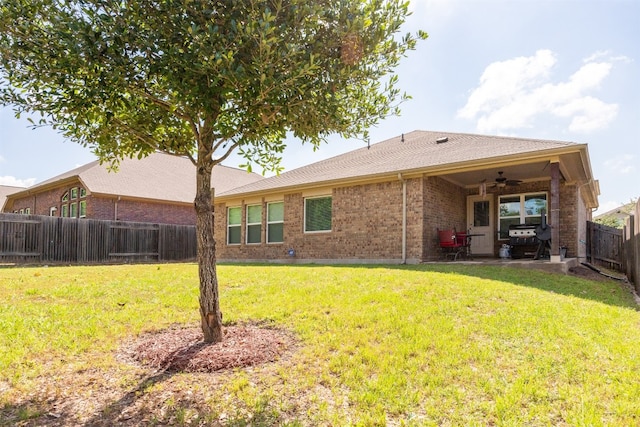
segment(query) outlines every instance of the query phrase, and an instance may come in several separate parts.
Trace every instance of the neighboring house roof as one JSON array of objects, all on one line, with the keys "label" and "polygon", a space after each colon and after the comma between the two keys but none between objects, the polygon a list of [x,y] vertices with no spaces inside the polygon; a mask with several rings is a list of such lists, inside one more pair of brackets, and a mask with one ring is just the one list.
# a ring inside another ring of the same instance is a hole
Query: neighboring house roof
[{"label": "neighboring house roof", "polygon": [[8,186],[0,185],[0,212],[2,212],[7,196],[25,189],[24,187],[20,187]]},{"label": "neighboring house roof", "polygon": [[594,217],[594,220],[609,218],[624,220],[625,219],[632,214],[635,208],[637,201],[632,201],[628,203],[617,207],[613,209],[598,215]]},{"label": "neighboring house roof", "polygon": [[[79,179],[90,193],[96,195],[114,195],[131,198],[184,203],[193,203],[196,190],[196,168],[188,158],[169,155],[162,153],[154,153],[141,159],[124,159],[119,163],[117,172],[109,172],[107,163],[100,165],[99,161],[92,162],[37,184],[11,197],[15,197],[57,186],[68,180]],[[212,186],[216,193],[228,191],[234,187],[248,184],[263,179],[260,175],[235,168],[220,165],[216,165],[213,169],[212,176]]]},{"label": "neighboring house roof", "polygon": [[[378,178],[418,173],[422,174],[445,175],[453,182],[466,187],[477,186],[484,180],[495,176],[487,174],[487,167],[501,168],[510,179],[532,179],[539,178],[553,156],[560,158],[563,177],[569,181],[592,181],[591,171],[586,144],[559,141],[454,133],[423,131],[415,131],[385,141],[296,169],[222,193],[218,192],[217,196],[223,198],[267,192],[275,192],[321,185],[338,185],[342,183],[372,180]],[[593,186],[592,193],[598,193],[597,182]]]}]

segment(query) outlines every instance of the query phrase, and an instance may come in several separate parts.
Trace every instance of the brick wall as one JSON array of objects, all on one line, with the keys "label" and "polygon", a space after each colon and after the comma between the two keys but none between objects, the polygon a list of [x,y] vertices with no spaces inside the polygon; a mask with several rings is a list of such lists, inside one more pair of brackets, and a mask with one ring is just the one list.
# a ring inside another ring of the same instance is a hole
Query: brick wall
[{"label": "brick wall", "polygon": [[[580,215],[580,199],[575,185],[568,185],[562,184],[560,187],[560,228],[559,232],[560,240],[557,245],[567,247],[567,255],[574,258],[577,254],[578,232],[578,223]],[[583,228],[586,228],[586,222],[584,222]],[[581,209],[584,211],[584,207]]]},{"label": "brick wall", "polygon": [[439,245],[437,233],[438,229],[447,229],[454,228],[457,230],[466,230],[466,208],[467,204],[466,200],[467,194],[466,190],[438,177],[425,177],[423,190],[424,200],[424,216],[423,221],[425,233],[423,243],[424,250],[422,259],[427,260],[431,260],[439,258],[441,253]]},{"label": "brick wall", "polygon": [[[146,222],[188,225],[195,225],[195,212],[192,205],[177,205],[164,203],[126,200],[117,201],[117,219],[116,215],[116,197],[101,197],[88,194],[85,198],[79,198],[75,200],[70,200],[65,204],[76,203],[81,200],[86,200],[86,218],[106,220],[114,220]],[[51,206],[57,209],[55,216],[61,216],[62,208],[62,196],[73,188],[81,188],[81,182],[75,181],[62,186],[17,199],[5,209],[7,213],[29,208],[31,214],[49,216]]]},{"label": "brick wall", "polygon": [[30,209],[31,214],[48,216],[52,207],[57,209],[55,216],[60,216],[60,209],[62,204],[61,199],[64,193],[69,192],[73,188],[80,188],[81,186],[80,181],[75,181],[56,188],[51,189],[21,198],[16,198],[11,206],[7,206],[5,210],[7,212],[12,212],[28,208]]},{"label": "brick wall", "polygon": [[[262,242],[258,244],[246,244],[246,203],[242,204],[243,209],[240,245],[226,245],[226,218],[227,206],[223,204],[216,204],[215,227],[217,246],[217,256],[221,259],[240,259],[291,260],[287,250],[294,249],[295,259],[306,260],[323,259],[346,260],[363,260],[400,261],[402,257],[402,184],[400,180],[388,182],[327,189],[324,194],[332,196],[332,228],[330,232],[304,233],[304,197],[302,193],[295,193],[284,195],[284,244],[265,244],[266,210],[266,203],[263,198]],[[416,202],[422,201],[420,180],[408,180],[407,185],[407,258],[420,259],[421,223],[421,206],[416,206]]]},{"label": "brick wall", "polygon": [[[177,205],[165,203],[137,201],[123,199],[117,202],[117,220],[124,221],[133,221],[185,225],[195,225],[195,210],[193,205]],[[115,198],[112,202],[115,204]]]},{"label": "brick wall", "polygon": [[[284,201],[284,243],[266,244],[266,200],[238,201],[227,206],[242,206],[241,245],[226,245],[227,205],[223,203],[215,204],[215,233],[217,244],[217,258],[225,260],[278,260],[282,261],[305,260],[375,260],[400,262],[402,258],[402,181],[394,181],[329,189],[321,194],[332,195],[332,231],[325,233],[303,233],[304,209],[304,193],[294,193],[283,195],[280,201]],[[426,177],[407,180],[407,226],[406,257],[409,262],[438,259],[441,255],[437,239],[437,230],[454,227],[459,230],[466,230],[467,196],[477,194],[477,189],[467,190],[438,177]],[[561,184],[560,243],[567,246],[569,255],[575,256],[579,248],[580,234],[584,228],[584,218],[586,211],[575,186]],[[261,244],[246,244],[246,205],[261,203],[263,208]],[[487,196],[494,200],[496,222],[499,195],[545,192],[549,193],[550,181],[541,181],[504,189],[488,189]],[[494,243],[496,255],[503,241],[496,239]],[[286,252],[292,248],[296,255],[293,259]]]}]

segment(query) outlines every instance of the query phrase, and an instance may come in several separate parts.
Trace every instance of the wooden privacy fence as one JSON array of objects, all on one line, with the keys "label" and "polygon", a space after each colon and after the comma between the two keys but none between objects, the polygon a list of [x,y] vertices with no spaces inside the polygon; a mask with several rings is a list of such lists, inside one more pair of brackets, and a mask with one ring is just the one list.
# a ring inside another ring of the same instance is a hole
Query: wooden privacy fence
[{"label": "wooden privacy fence", "polygon": [[624,251],[625,271],[628,277],[635,285],[636,291],[640,292],[640,199],[637,200],[634,211],[627,219],[623,229],[624,239]]},{"label": "wooden privacy fence", "polygon": [[588,221],[587,224],[587,260],[592,264],[602,266],[619,271],[624,271],[624,267],[623,230]]},{"label": "wooden privacy fence", "polygon": [[112,263],[162,261],[183,261],[196,259],[196,237],[195,226],[96,220],[52,217],[14,214],[0,214],[0,263]]}]

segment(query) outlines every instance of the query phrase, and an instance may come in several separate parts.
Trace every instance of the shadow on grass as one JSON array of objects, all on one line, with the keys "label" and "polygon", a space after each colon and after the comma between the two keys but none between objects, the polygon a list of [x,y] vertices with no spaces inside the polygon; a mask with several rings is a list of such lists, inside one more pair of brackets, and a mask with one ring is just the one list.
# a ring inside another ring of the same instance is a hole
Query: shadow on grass
[{"label": "shadow on grass", "polygon": [[[640,307],[634,300],[631,286],[627,283],[613,280],[591,280],[577,275],[553,273],[514,266],[483,264],[430,263],[428,264],[411,264],[407,265],[395,264],[384,265],[370,264],[285,264],[288,267],[301,269],[319,267],[360,269],[369,270],[382,268],[386,269],[406,271],[432,272],[463,275],[483,279],[500,281],[526,287],[533,288],[561,295],[570,296],[606,304],[640,311]],[[222,265],[237,266],[282,267],[283,264],[257,264],[227,263]]]},{"label": "shadow on grass", "polygon": [[[208,405],[204,396],[192,396],[184,391],[190,390],[187,382],[178,389],[166,392],[153,389],[176,374],[169,372],[160,372],[155,374],[140,377],[136,386],[123,394],[116,400],[112,400],[86,419],[87,414],[82,414],[82,404],[71,408],[68,403],[62,399],[48,399],[34,398],[15,405],[6,405],[0,409],[0,426],[40,426],[57,427],[68,426],[105,427],[110,426],[185,425],[229,426],[238,427],[246,426],[301,425],[295,422],[283,423],[279,414],[265,399],[252,408],[237,408],[237,414],[229,413],[222,415],[215,412],[215,406]],[[57,412],[55,408],[67,408]]]},{"label": "shadow on grass", "polygon": [[[170,333],[170,340],[133,341],[124,345],[118,353],[131,363],[143,356],[146,365],[132,378],[126,379],[126,386],[119,375],[105,370],[88,378],[83,377],[84,370],[74,372],[63,379],[55,393],[26,395],[26,399],[16,404],[0,407],[0,426],[115,426],[177,425],[238,426],[261,426],[284,425],[279,412],[267,398],[259,398],[249,404],[240,401],[222,410],[202,387],[193,387],[195,381],[206,390],[212,385],[216,389],[217,377],[182,374],[195,367],[214,370],[213,374],[232,371],[236,366],[225,369],[217,365],[200,365],[216,356],[204,351],[212,346],[201,341],[189,344],[193,337],[189,329],[174,329],[185,334],[183,343],[172,341],[176,336]],[[145,353],[149,346],[158,348],[156,352]],[[227,338],[233,341],[234,333],[227,333]],[[244,331],[240,329],[236,336]],[[172,350],[173,345],[179,346]]]}]

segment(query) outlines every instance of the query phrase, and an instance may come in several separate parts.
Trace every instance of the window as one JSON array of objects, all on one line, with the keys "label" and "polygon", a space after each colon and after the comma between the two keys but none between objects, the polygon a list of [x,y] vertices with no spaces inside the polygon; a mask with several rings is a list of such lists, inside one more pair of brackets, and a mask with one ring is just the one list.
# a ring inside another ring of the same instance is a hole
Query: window
[{"label": "window", "polygon": [[283,243],[284,215],[284,202],[267,203],[267,243]]},{"label": "window", "polygon": [[19,209],[18,213],[20,214],[24,214],[24,209],[22,208],[23,209]]},{"label": "window", "polygon": [[261,242],[262,205],[248,205],[247,208],[247,231],[246,236],[247,244],[256,244]]},{"label": "window", "polygon": [[473,216],[474,214],[473,225],[475,227],[485,227],[490,226],[490,201],[473,201]]},{"label": "window", "polygon": [[241,244],[241,207],[234,207],[232,208],[228,208],[227,213],[227,244]]},{"label": "window", "polygon": [[546,193],[539,193],[535,194],[527,194],[503,196],[499,197],[499,233],[500,239],[505,239],[509,238],[508,232],[510,225],[516,224],[529,224],[536,225],[541,223],[541,215],[547,212],[547,197]]},{"label": "window", "polygon": [[71,199],[77,199],[78,197],[78,188],[75,187],[71,189]]},{"label": "window", "polygon": [[79,202],[79,217],[81,218],[85,218],[86,216],[86,200],[83,200]]},{"label": "window", "polygon": [[304,226],[304,232],[317,232],[330,231],[332,223],[332,198],[329,196],[326,197],[310,198],[305,199]]},{"label": "window", "polygon": [[81,187],[80,190],[80,197],[82,198],[86,197],[86,189]]},{"label": "window", "polygon": [[56,216],[57,207],[53,206],[54,207],[50,207],[49,212],[49,216],[53,217]]},{"label": "window", "polygon": [[24,211],[25,214],[29,215],[31,212],[30,213],[30,208],[25,208]]},{"label": "window", "polygon": [[67,217],[69,216],[68,205],[65,204],[61,206],[61,217]]},{"label": "window", "polygon": [[76,203],[71,203],[70,206],[70,217],[75,218],[78,216],[78,204]]},{"label": "window", "polygon": [[67,192],[65,192],[62,197],[61,200],[63,202],[68,202],[69,198],[69,193]]}]

